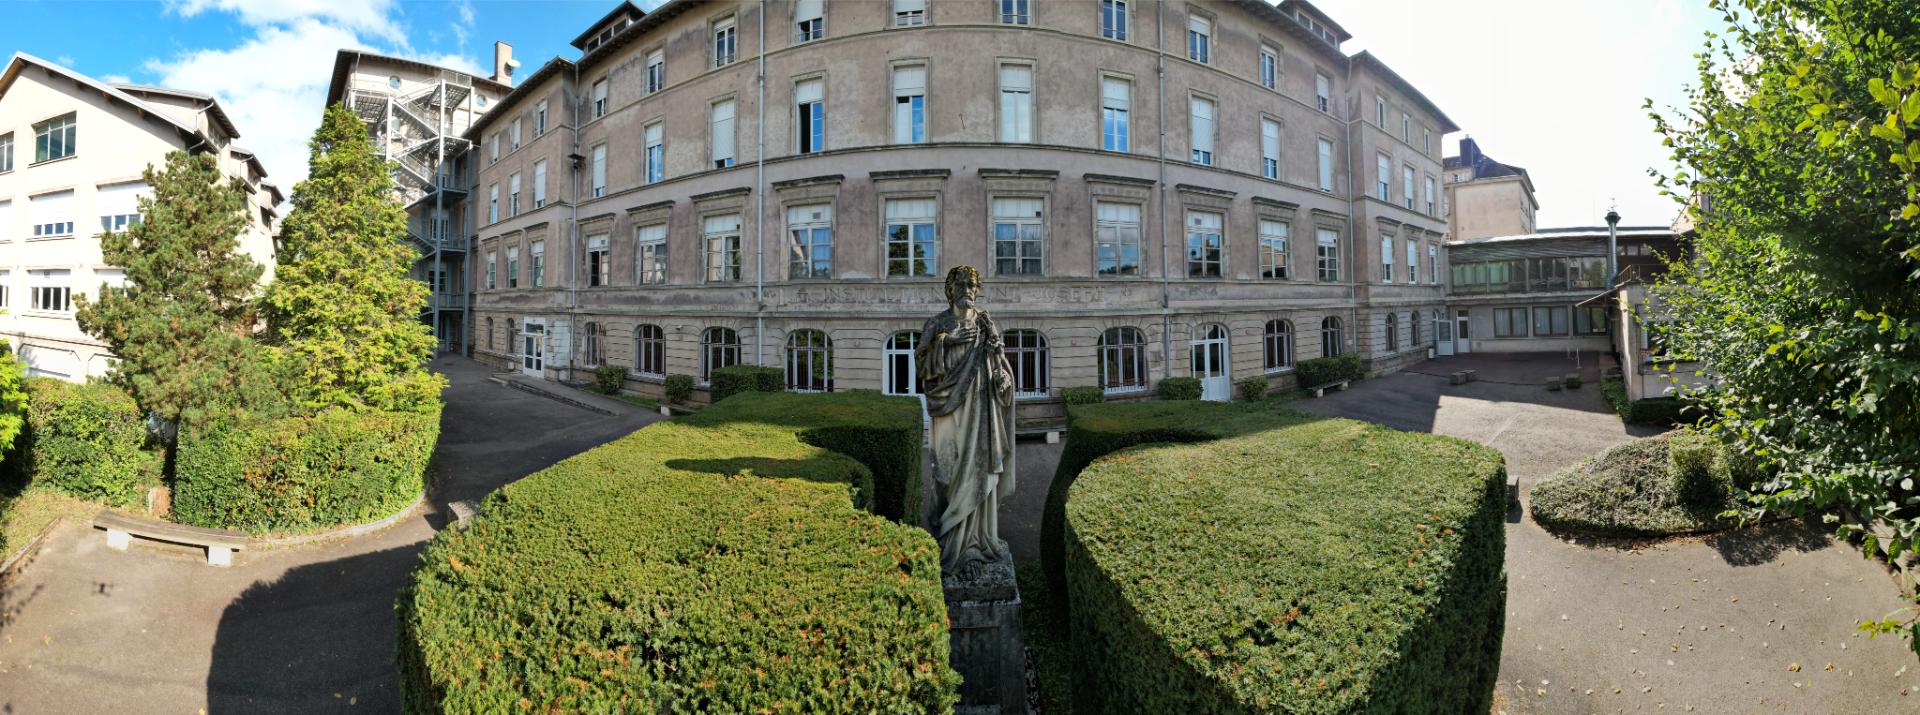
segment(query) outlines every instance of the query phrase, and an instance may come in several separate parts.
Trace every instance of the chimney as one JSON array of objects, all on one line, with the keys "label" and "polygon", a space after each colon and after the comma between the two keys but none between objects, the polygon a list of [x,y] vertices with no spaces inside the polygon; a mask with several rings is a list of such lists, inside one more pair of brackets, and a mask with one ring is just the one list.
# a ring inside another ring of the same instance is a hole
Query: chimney
[{"label": "chimney", "polygon": [[1459,145],[1459,154],[1463,165],[1469,166],[1473,166],[1477,165],[1482,155],[1476,143],[1470,136],[1461,138]]},{"label": "chimney", "polygon": [[511,86],[513,71],[521,64],[512,58],[512,46],[504,42],[496,41],[494,45],[494,71],[492,81]]}]

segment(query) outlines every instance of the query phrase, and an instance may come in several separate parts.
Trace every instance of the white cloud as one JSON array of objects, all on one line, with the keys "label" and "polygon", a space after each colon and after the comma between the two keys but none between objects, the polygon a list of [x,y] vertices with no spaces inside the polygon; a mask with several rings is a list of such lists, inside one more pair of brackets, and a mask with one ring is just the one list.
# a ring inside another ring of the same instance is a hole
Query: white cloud
[{"label": "white cloud", "polygon": [[106,83],[116,85],[131,84],[132,82],[130,78],[124,75],[114,74],[109,74],[101,77],[100,80]]},{"label": "white cloud", "polygon": [[301,20],[316,20],[359,32],[367,32],[402,46],[407,42],[404,27],[393,18],[393,0],[169,0],[169,9],[184,17],[192,17],[209,10],[233,13],[244,23],[254,26],[289,24]]},{"label": "white cloud", "polygon": [[55,58],[55,62],[60,65],[71,68],[75,65],[74,61],[72,57],[68,55],[61,55]]}]

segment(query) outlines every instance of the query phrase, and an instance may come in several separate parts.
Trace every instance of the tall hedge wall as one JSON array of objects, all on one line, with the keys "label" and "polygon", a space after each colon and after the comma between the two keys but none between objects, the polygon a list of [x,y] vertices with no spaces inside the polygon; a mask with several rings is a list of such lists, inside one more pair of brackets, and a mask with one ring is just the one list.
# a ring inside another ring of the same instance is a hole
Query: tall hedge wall
[{"label": "tall hedge wall", "polygon": [[7,468],[25,474],[30,482],[50,486],[68,494],[120,507],[142,505],[148,488],[160,484],[161,463],[157,452],[147,449],[148,436],[144,416],[131,396],[116,386],[100,383],[76,384],[53,378],[29,378],[24,384],[28,397],[27,422]]},{"label": "tall hedge wall", "polygon": [[[1065,504],[1065,558],[1077,712],[1486,712],[1495,685],[1504,620],[1504,461],[1495,450],[1460,440],[1254,407],[1187,403],[1187,412],[1150,411],[1136,430],[1125,429],[1126,414],[1087,407],[1073,415],[1081,434],[1103,435],[1107,445],[1161,441],[1150,437],[1218,435],[1206,444],[1148,445],[1090,461],[1073,485]],[[1070,431],[1068,451],[1085,460],[1090,447],[1075,448]]]},{"label": "tall hedge wall", "polygon": [[[399,600],[399,664],[408,712],[826,712],[951,713],[960,679],[948,666],[948,633],[936,542],[925,531],[867,514],[853,504],[854,485],[870,483],[869,469],[853,458],[810,443],[807,427],[746,419],[760,411],[743,408],[732,416],[718,408],[651,426],[504,487],[488,497],[466,531],[443,531],[428,547]],[[764,408],[861,418],[892,413],[894,401],[869,392],[827,395],[754,395]],[[726,405],[746,405],[751,398],[738,395]]]},{"label": "tall hedge wall", "polygon": [[796,429],[802,441],[852,457],[870,469],[870,482],[856,485],[856,504],[892,520],[917,525],[921,514],[923,418],[919,402],[911,397],[883,396],[871,389],[818,394],[752,391],[734,393],[730,398],[681,419],[689,424],[706,426],[742,422],[773,424]]},{"label": "tall hedge wall", "polygon": [[439,408],[428,413],[333,409],[312,416],[252,421],[233,420],[183,432],[176,455],[172,518],[182,523],[260,533],[322,528],[378,519],[402,509],[418,497],[426,485],[426,470],[439,434]]}]

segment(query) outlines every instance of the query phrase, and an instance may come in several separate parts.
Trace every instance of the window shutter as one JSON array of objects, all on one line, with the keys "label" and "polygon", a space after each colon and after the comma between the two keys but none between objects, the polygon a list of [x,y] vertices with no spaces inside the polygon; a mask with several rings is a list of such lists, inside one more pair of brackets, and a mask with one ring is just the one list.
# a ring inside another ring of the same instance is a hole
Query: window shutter
[{"label": "window shutter", "polygon": [[823,101],[823,82],[819,79],[809,79],[795,84],[795,98],[796,104],[805,104]]},{"label": "window shutter", "polygon": [[935,218],[936,210],[935,199],[899,199],[886,201],[885,216],[888,221],[903,220],[931,220]]},{"label": "window shutter", "polygon": [[138,199],[142,196],[151,196],[151,190],[143,182],[133,182],[101,187],[96,194],[95,202],[98,213],[103,216],[113,216],[138,213]]},{"label": "window shutter", "polygon": [[894,14],[899,14],[913,12],[924,12],[926,8],[926,0],[893,0]]},{"label": "window shutter", "polygon": [[587,237],[587,247],[589,251],[602,251],[607,250],[609,242],[608,234],[599,234]]},{"label": "window shutter", "polygon": [[606,183],[606,145],[600,145],[593,148],[592,153],[592,179],[594,187],[603,187]]},{"label": "window shutter", "polygon": [[1262,119],[1262,146],[1263,158],[1277,160],[1280,155],[1280,127],[1279,123],[1270,119]]},{"label": "window shutter", "polygon": [[666,238],[666,224],[651,224],[653,225],[643,226],[638,229],[637,236],[637,241],[641,243],[664,242]]},{"label": "window shutter", "polygon": [[1210,35],[1210,22],[1207,18],[1196,15],[1190,15],[1189,20],[1190,31],[1204,35]]},{"label": "window shutter", "polygon": [[735,110],[733,101],[729,100],[717,103],[712,108],[712,159],[716,161],[733,158],[735,154]]},{"label": "window shutter", "polygon": [[1102,221],[1121,223],[1139,223],[1141,219],[1141,207],[1136,204],[1131,204],[1107,202],[1099,202],[1096,209],[1097,213],[1097,220]]},{"label": "window shutter", "polygon": [[1212,153],[1213,149],[1213,113],[1214,107],[1211,101],[1196,97],[1191,100],[1191,145],[1194,150]]},{"label": "window shutter", "polygon": [[1042,200],[1035,198],[995,198],[992,205],[992,215],[996,218],[1033,218],[1041,216],[1042,210]]},{"label": "window shutter", "polygon": [[1102,83],[1103,102],[1105,107],[1122,110],[1128,110],[1130,101],[1130,83],[1126,80],[1114,78],[1103,78]]},{"label": "window shutter", "polygon": [[799,23],[821,18],[823,14],[823,0],[796,0],[794,8],[794,22]]},{"label": "window shutter", "polygon": [[706,217],[703,222],[703,230],[705,234],[724,234],[736,232],[740,229],[740,216],[736,214],[723,215]]},{"label": "window shutter", "polygon": [[800,224],[822,222],[830,222],[832,218],[832,207],[828,204],[810,205],[788,207],[787,215],[789,224]]}]

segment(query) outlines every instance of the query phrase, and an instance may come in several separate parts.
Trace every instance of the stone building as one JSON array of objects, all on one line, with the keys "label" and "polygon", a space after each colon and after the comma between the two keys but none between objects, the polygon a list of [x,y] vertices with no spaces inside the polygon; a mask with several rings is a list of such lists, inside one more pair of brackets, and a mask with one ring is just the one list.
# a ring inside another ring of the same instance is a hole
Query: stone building
[{"label": "stone building", "polygon": [[249,227],[239,238],[239,249],[267,267],[261,281],[271,280],[275,259],[276,206],[283,198],[254,154],[234,144],[241,134],[212,96],[182,90],[102,82],[31,55],[16,52],[0,74],[0,334],[17,350],[32,374],[78,381],[107,374],[114,357],[104,344],[79,329],[73,311],[75,295],[97,295],[100,286],[123,284],[123,270],[105,263],[98,238],[106,230],[123,230],[140,220],[138,199],[152,194],[141,175],[148,166],[164,166],[166,154],[180,150],[214,155],[225,175],[240,181],[246,193]]},{"label": "stone building", "polygon": [[1460,140],[1460,155],[1444,158],[1444,180],[1450,232],[1448,240],[1454,242],[1496,237],[1533,234],[1537,227],[1535,219],[1538,206],[1530,176],[1524,168],[1496,161],[1484,154],[1474,139],[1467,137]]},{"label": "stone building", "polygon": [[471,196],[475,357],[546,379],[581,381],[599,364],[627,367],[629,389],[655,395],[666,374],[690,374],[703,384],[713,368],[738,362],[783,367],[791,390],[870,388],[913,393],[913,348],[923,321],[942,308],[941,277],[956,264],[984,271],[986,304],[1003,328],[1027,419],[1057,414],[1061,387],[1098,385],[1116,397],[1146,393],[1164,376],[1201,376],[1208,397],[1226,398],[1232,381],[1259,375],[1287,387],[1298,359],[1354,353],[1379,373],[1425,357],[1444,305],[1438,263],[1446,226],[1438,190],[1442,136],[1457,128],[1431,101],[1370,53],[1344,54],[1345,31],[1308,2],[1034,2],[1030,0],[773,0],[763,3],[670,0],[650,14],[624,2],[574,41],[579,58],[549,60],[467,129],[477,166]]}]

